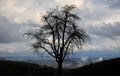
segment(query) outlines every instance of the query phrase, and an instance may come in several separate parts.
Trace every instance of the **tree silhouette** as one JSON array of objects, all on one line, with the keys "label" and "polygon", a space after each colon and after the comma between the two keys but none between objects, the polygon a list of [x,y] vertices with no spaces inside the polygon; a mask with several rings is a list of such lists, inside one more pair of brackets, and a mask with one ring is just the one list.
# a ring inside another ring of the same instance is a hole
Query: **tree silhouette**
[{"label": "tree silhouette", "polygon": [[66,55],[69,55],[72,51],[73,53],[74,48],[78,48],[84,44],[88,39],[89,41],[89,37],[84,30],[78,27],[76,21],[80,20],[80,19],[76,14],[75,15],[73,11],[75,7],[74,5],[66,5],[66,6],[60,9],[58,8],[52,10],[47,12],[42,18],[43,18],[44,25],[39,28],[38,30],[30,31],[26,33],[25,34],[34,39],[35,39],[36,42],[32,44],[32,45],[35,50],[36,51],[40,51],[42,49],[45,51],[54,58],[55,58],[55,59],[58,64],[58,76],[62,76],[62,64],[64,60],[66,57]]}]

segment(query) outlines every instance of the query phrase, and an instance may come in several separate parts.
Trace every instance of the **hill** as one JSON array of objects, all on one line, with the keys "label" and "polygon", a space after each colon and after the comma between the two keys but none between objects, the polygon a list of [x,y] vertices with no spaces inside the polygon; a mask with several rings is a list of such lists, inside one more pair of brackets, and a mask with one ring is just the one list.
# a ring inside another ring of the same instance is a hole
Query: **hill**
[{"label": "hill", "polygon": [[54,68],[53,70],[53,68],[49,66],[41,65],[34,64],[23,62],[19,62],[4,60],[0,60],[0,76],[55,76],[53,75],[55,70]]},{"label": "hill", "polygon": [[80,68],[76,68],[72,69],[72,71],[70,73],[71,76],[74,76],[72,75],[77,76],[110,76],[108,75],[113,76],[120,76],[120,58],[116,58],[118,59],[105,60],[107,61],[100,62],[93,64],[88,65],[81,68],[80,66]]},{"label": "hill", "polygon": [[[23,62],[8,61],[6,60],[0,60],[0,76],[56,76],[56,69],[49,66],[40,65],[34,64]],[[63,75],[66,76],[110,76],[108,75],[113,76],[120,76],[120,58],[115,59],[107,60],[105,61],[92,64],[82,67],[75,68],[71,69],[63,69]]]}]

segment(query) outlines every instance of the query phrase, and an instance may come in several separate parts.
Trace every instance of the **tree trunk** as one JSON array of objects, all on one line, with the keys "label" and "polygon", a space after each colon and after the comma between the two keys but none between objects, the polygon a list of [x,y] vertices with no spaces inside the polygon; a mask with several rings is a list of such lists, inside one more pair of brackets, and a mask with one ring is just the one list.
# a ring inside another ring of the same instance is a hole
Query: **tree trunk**
[{"label": "tree trunk", "polygon": [[58,67],[57,76],[62,76],[62,61],[59,61],[58,63]]}]

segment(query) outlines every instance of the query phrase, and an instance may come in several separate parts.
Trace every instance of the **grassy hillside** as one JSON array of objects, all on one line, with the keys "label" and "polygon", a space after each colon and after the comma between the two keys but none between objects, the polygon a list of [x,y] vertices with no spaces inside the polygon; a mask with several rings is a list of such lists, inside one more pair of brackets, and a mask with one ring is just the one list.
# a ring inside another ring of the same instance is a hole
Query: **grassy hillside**
[{"label": "grassy hillside", "polygon": [[[56,76],[56,69],[48,66],[44,66],[40,65],[40,66],[36,64],[32,64],[23,62],[19,62],[7,61],[0,60],[0,76]],[[63,69],[63,75],[66,76],[110,76],[108,75],[116,76],[120,76],[120,58],[116,58],[118,59],[112,59],[110,60],[97,63],[88,65],[81,68],[80,67],[72,69]]]}]

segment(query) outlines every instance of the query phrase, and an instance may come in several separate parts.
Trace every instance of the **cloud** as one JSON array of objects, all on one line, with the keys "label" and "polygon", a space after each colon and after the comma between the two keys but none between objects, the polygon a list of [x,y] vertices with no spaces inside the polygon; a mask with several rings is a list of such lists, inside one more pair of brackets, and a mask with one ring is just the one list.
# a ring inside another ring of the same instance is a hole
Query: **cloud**
[{"label": "cloud", "polygon": [[15,43],[0,43],[0,56],[32,56],[34,52],[30,50],[30,48],[26,43],[22,42],[17,42]]},{"label": "cloud", "polygon": [[31,0],[23,0],[25,1],[17,0],[1,0],[0,3],[0,14],[1,16],[5,16],[7,18],[12,22],[21,24],[22,23],[28,23],[32,21],[34,23],[40,24],[40,22],[41,18],[40,18],[45,12],[46,11],[51,8],[55,8],[57,6],[63,6],[67,4],[72,5],[70,4],[74,4],[78,7],[82,7],[83,3],[83,0],[55,0],[51,1],[47,0],[35,0],[37,1]]},{"label": "cloud", "polygon": [[[120,19],[118,16],[119,15],[119,11],[117,10],[112,9],[112,11],[109,7],[108,9],[108,6],[112,5],[110,1],[112,1],[113,1],[114,4],[119,3],[119,0],[110,0],[109,2],[109,0],[51,0],[53,1],[47,0],[23,0],[25,1],[17,0],[0,0],[0,14],[1,16],[5,16],[7,18],[12,22],[15,23],[19,23],[19,24],[32,22],[35,23],[40,24],[41,16],[45,14],[46,11],[50,10],[50,8],[55,8],[57,6],[63,7],[65,5],[72,5],[72,4],[76,5],[77,9],[77,14],[79,14],[80,18],[82,15],[82,19],[86,21],[84,22],[91,23],[108,22],[112,22],[119,21]],[[114,10],[114,13],[111,12]]]},{"label": "cloud", "polygon": [[83,47],[82,51],[92,51],[90,50],[94,51],[92,50],[99,51],[109,51],[107,50],[111,51],[114,51],[115,52],[120,50],[120,43],[119,45],[120,39],[113,40],[113,39],[106,38],[99,36],[93,35],[95,36],[91,36],[91,43],[90,43]]},{"label": "cloud", "polygon": [[110,50],[119,51],[120,49],[120,44],[119,46],[120,38],[120,29],[119,31],[120,26],[120,22],[116,22],[114,23],[110,23],[108,24],[104,23],[92,25],[89,25],[86,29],[86,30],[89,34],[91,38],[91,43],[88,43],[87,46],[84,47],[84,50]]},{"label": "cloud", "polygon": [[105,5],[109,7],[109,9],[114,9],[112,8],[116,9],[119,9],[120,5],[120,0],[91,0],[94,4],[101,5]]},{"label": "cloud", "polygon": [[[79,13],[76,13],[80,16],[85,23],[89,24],[104,23],[110,23],[119,22],[120,21],[120,17],[119,13],[120,13],[119,9],[115,10],[117,9],[107,8],[110,7],[110,3],[109,5],[106,1],[105,3],[105,0],[84,0],[84,4],[81,10],[80,7],[77,12]],[[113,12],[114,10],[114,14]]]},{"label": "cloud", "polygon": [[109,8],[115,9],[119,9],[120,7],[120,0],[105,0],[105,1],[109,6]]},{"label": "cloud", "polygon": [[22,35],[21,32],[20,34],[21,26],[17,24],[13,24],[8,21],[5,17],[0,17],[0,43],[6,43],[19,41],[23,41],[22,38],[23,40]]},{"label": "cloud", "polygon": [[33,0],[23,0],[25,1],[17,0],[1,0],[0,3],[0,14],[1,16],[5,16],[7,18],[12,22],[15,23],[19,23],[19,24],[23,23],[27,23],[33,21],[31,22],[39,23],[41,14],[45,11],[40,7],[39,8],[37,4],[33,4],[36,2]]},{"label": "cloud", "polygon": [[68,5],[73,5],[73,4],[77,7],[82,8],[84,4],[84,0],[56,0],[56,2],[59,6],[63,5],[61,6]]},{"label": "cloud", "polygon": [[120,37],[120,29],[119,31],[120,26],[120,22],[114,22],[116,23],[112,23],[106,24],[107,23],[98,24],[91,26],[89,26],[87,27],[89,31],[89,33],[99,36],[110,38],[113,38]]},{"label": "cloud", "polygon": [[119,45],[120,41],[120,29],[119,31],[120,26],[120,22],[116,22],[112,23],[101,23],[92,25],[92,24],[87,26],[87,27],[84,28],[85,32],[86,30],[89,35],[91,39],[91,42],[86,44],[81,50],[82,51],[89,51],[93,50],[98,51],[108,51],[106,50],[113,51],[119,51],[120,49],[120,43]]},{"label": "cloud", "polygon": [[[10,50],[8,49],[14,50],[10,52],[14,52],[16,48],[17,51],[24,50],[24,48],[22,49],[20,49],[23,41],[24,41],[22,35],[24,33],[30,28],[33,28],[41,24],[41,16],[45,14],[45,12],[50,10],[50,8],[56,8],[56,6],[62,7],[65,5],[69,5],[73,4],[76,5],[77,9],[76,9],[75,13],[80,16],[83,21],[83,23],[87,24],[87,26],[86,30],[90,35],[92,40],[92,44],[88,44],[83,50],[119,50],[120,45],[118,45],[120,41],[120,30],[119,32],[120,24],[120,17],[119,13],[120,13],[119,9],[120,5],[120,1],[118,0],[51,0],[53,1],[49,0],[0,0],[0,45],[1,49],[6,50]],[[21,43],[21,44],[19,43],[20,41]],[[9,48],[6,47],[9,46]],[[4,43],[4,47],[3,45]]]}]

